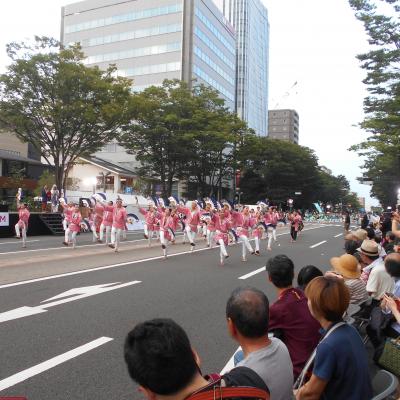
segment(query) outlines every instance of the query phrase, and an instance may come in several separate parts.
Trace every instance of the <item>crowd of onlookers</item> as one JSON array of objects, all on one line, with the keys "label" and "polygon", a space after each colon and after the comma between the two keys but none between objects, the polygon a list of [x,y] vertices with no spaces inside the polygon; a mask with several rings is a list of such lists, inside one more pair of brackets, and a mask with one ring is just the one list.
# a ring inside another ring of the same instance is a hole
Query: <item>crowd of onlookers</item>
[{"label": "crowd of onlookers", "polygon": [[[51,189],[46,185],[42,188],[40,197],[41,203],[41,208],[42,212],[47,212],[51,211],[53,213],[59,212],[60,198],[64,197],[62,191],[59,190],[55,184],[51,187]],[[48,209],[48,205],[50,202],[50,210]]]},{"label": "crowd of onlookers", "polygon": [[[400,215],[393,212],[391,220],[391,230],[382,235],[382,226],[370,222],[366,228],[348,232],[345,238],[343,254],[330,260],[330,270],[324,273],[312,264],[304,267],[297,273],[297,286],[295,282],[295,269],[293,261],[285,255],[278,255],[268,260],[266,267],[266,283],[274,286],[278,299],[271,304],[263,291],[250,287],[235,289],[227,301],[226,308],[227,329],[230,335],[242,348],[234,355],[235,367],[222,376],[215,374],[203,376],[199,364],[199,356],[182,328],[170,319],[155,319],[138,324],[127,336],[125,344],[125,359],[130,375],[148,399],[201,399],[224,398],[223,389],[227,387],[251,387],[263,390],[267,397],[274,400],[303,399],[367,400],[373,398],[372,371],[373,360],[378,361],[387,337],[400,337],[400,313],[397,299],[400,295]],[[230,397],[242,398],[239,393],[232,392]],[[264,398],[256,395],[251,398]]]}]

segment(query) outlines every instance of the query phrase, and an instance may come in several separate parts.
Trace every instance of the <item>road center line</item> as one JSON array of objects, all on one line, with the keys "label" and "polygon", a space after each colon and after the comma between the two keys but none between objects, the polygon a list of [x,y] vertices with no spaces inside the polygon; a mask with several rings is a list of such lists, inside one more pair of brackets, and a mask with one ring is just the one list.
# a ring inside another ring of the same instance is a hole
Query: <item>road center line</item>
[{"label": "road center line", "polygon": [[322,241],[311,246],[310,247],[311,249],[319,246],[327,242],[327,240],[323,240],[325,241]]},{"label": "road center line", "polygon": [[100,337],[100,338],[85,344],[67,352],[50,359],[27,369],[13,375],[0,381],[0,391],[4,390],[28,379],[76,357],[96,348],[108,342],[113,340],[113,338],[105,337]]},{"label": "road center line", "polygon": [[238,279],[244,280],[249,278],[255,275],[264,271],[266,270],[265,266],[249,273],[239,277]]},{"label": "road center line", "polygon": [[343,235],[343,233],[339,233],[341,234],[338,234],[334,236],[335,238],[339,237]]}]

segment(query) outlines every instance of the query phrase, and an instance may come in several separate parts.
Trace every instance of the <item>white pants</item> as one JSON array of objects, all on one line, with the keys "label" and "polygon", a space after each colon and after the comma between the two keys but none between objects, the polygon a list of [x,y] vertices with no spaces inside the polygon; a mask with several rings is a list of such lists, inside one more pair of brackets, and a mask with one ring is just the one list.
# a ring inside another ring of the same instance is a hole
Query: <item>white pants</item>
[{"label": "white pants", "polygon": [[111,230],[111,226],[106,226],[102,224],[101,223],[100,230],[100,240],[103,241],[104,234],[104,230],[105,230],[105,234],[106,238],[105,237],[106,243],[107,244],[109,244],[109,239]]},{"label": "white pants", "polygon": [[113,226],[111,230],[111,244],[115,246],[115,251],[118,251],[122,229],[118,228],[116,228]]},{"label": "white pants", "polygon": [[93,242],[96,242],[99,238],[99,237],[96,231],[96,227],[94,223],[91,226],[91,228],[93,236]]},{"label": "white pants", "polygon": [[202,229],[202,234],[205,238],[207,234],[207,225],[205,224],[203,224]]},{"label": "white pants", "polygon": [[244,235],[240,235],[239,238],[241,239],[242,243],[242,259],[245,259],[246,257],[246,249],[251,253],[253,253],[253,249],[249,241],[248,237]]},{"label": "white pants", "polygon": [[207,245],[212,248],[213,246],[213,238],[215,234],[215,231],[211,231],[207,229],[207,234],[206,238],[207,240]]},{"label": "white pants", "polygon": [[268,243],[267,247],[269,248],[267,249],[271,249],[272,240],[276,241],[276,229],[271,227],[269,227],[267,233]]},{"label": "white pants", "polygon": [[151,240],[154,233],[154,231],[153,230],[149,230],[147,224],[144,224],[144,234],[147,236],[148,240],[148,244],[150,248],[151,245]]},{"label": "white pants", "polygon": [[162,246],[163,250],[163,253],[164,257],[168,257],[167,256],[168,240],[165,237],[165,232],[161,230],[159,231],[160,237],[160,242]]},{"label": "white pants", "polygon": [[21,228],[20,227],[18,223],[15,226],[15,230],[17,238],[18,237],[22,237],[22,246],[25,247],[26,247],[26,238],[27,234],[26,229],[25,227]]},{"label": "white pants", "polygon": [[72,232],[68,227],[67,230],[65,232],[65,242],[68,243],[69,243],[70,237],[71,235],[71,239],[73,247],[74,249],[76,246],[76,240],[77,232],[75,231]]},{"label": "white pants", "polygon": [[219,242],[220,248],[220,260],[222,264],[223,262],[225,257],[228,256],[224,241],[222,240],[224,239],[219,239],[218,244]]},{"label": "white pants", "polygon": [[186,225],[185,230],[186,233],[189,241],[191,243],[189,244],[195,243],[195,232],[192,232],[190,226],[188,225]]},{"label": "white pants", "polygon": [[68,227],[68,224],[66,218],[64,218],[62,222],[64,231],[66,231]]},{"label": "white pants", "polygon": [[255,251],[259,252],[260,250],[260,241],[259,237],[255,236],[257,237],[254,237],[255,243]]}]

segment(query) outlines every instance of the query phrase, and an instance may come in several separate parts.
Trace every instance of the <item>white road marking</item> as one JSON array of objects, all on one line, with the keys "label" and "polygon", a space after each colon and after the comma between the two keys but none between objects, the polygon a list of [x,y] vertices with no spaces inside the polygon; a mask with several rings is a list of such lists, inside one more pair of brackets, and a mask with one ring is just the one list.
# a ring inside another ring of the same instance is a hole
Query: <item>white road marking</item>
[{"label": "white road marking", "polygon": [[[100,267],[95,267],[88,269],[66,273],[54,275],[38,278],[22,281],[1,285],[0,284],[0,289],[23,285],[34,283],[47,280],[55,279],[97,271],[108,269],[116,268],[139,263],[152,261],[164,259],[164,256],[158,256],[147,258],[131,261],[108,265]],[[198,249],[191,252],[190,250],[169,255],[168,254],[168,258],[175,257],[177,256],[210,250],[214,250],[218,247],[208,248],[207,246],[206,248]],[[321,228],[321,226],[317,226],[315,227],[303,230],[302,232]],[[276,236],[288,235],[289,232],[279,234]],[[0,253],[0,255],[3,254],[5,253]],[[15,252],[12,253],[15,254]]]},{"label": "white road marking", "polygon": [[310,247],[311,249],[319,246],[327,242],[327,240],[323,240],[325,241],[322,241],[311,246]]},{"label": "white road marking", "polygon": [[[56,299],[60,300],[34,307],[23,306],[15,309],[0,313],[0,323],[42,313],[47,311],[47,309],[62,304],[82,299],[88,297],[118,289],[141,283],[141,281],[132,281],[129,282],[109,287],[111,285],[115,285],[115,283],[72,289],[59,295],[53,297],[48,299],[44,302]],[[60,298],[73,295],[72,294],[76,296],[61,299]]]},{"label": "white road marking", "polygon": [[[0,256],[2,255],[13,254],[44,251],[55,250],[65,249],[64,250],[68,249],[67,245],[61,247],[42,248],[36,249],[27,249],[18,251],[4,252],[0,252]],[[87,247],[92,247],[101,246],[105,247],[107,246],[103,243],[91,243],[93,244],[89,244],[77,245],[77,249]],[[147,241],[149,239],[138,239],[134,240],[124,240],[120,242],[120,246],[127,243],[131,243],[143,241]],[[175,236],[179,237],[183,236],[183,234],[178,234]]]},{"label": "white road marking", "polygon": [[67,361],[77,357],[98,347],[104,344],[113,340],[113,338],[105,337],[100,337],[100,338],[85,344],[67,352],[62,354],[36,365],[22,371],[0,381],[0,391],[4,390],[11,387],[32,377],[50,369]]},{"label": "white road marking", "polygon": [[[21,240],[16,239],[16,241],[14,242],[10,241],[8,242],[4,242],[0,243],[0,245],[4,245],[9,244],[14,245],[16,244],[20,245],[21,244]],[[26,243],[29,243],[38,242],[41,240],[27,240]]]},{"label": "white road marking", "polygon": [[244,280],[249,278],[253,276],[266,270],[265,266],[249,273],[239,277],[238,279]]},{"label": "white road marking", "polygon": [[341,234],[338,234],[334,236],[335,238],[339,237],[343,235],[343,233],[339,233]]},{"label": "white road marking", "polygon": [[237,351],[241,350],[242,348],[239,346],[234,353],[222,370],[221,369],[220,375],[222,375],[228,372],[234,368],[234,355],[235,355]]}]

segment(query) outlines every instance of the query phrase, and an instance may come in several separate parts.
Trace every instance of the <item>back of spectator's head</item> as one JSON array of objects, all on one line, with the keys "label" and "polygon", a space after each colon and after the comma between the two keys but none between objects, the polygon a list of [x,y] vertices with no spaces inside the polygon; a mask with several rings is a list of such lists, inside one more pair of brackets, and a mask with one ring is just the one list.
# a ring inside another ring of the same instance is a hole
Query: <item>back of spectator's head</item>
[{"label": "back of spectator's head", "polygon": [[318,268],[312,265],[309,265],[302,268],[301,269],[298,274],[297,281],[299,287],[303,290],[305,290],[305,288],[308,284],[310,281],[319,276],[323,276],[323,275],[322,271]]},{"label": "back of spectator's head", "polygon": [[371,240],[375,240],[375,230],[371,227],[369,227],[366,229],[367,233],[367,238]]},{"label": "back of spectator's head", "polygon": [[363,241],[359,249],[357,249],[362,258],[365,263],[365,258],[369,259],[369,263],[379,258],[379,250],[378,245],[375,241],[367,239]]},{"label": "back of spectator's head", "polygon": [[322,276],[314,279],[308,284],[305,291],[309,304],[312,315],[317,319],[323,318],[328,321],[335,322],[341,320],[345,311],[348,308],[350,299],[350,293],[342,278],[340,279],[333,277]]},{"label": "back of spectator's head", "polygon": [[192,382],[196,375],[199,371],[195,356],[191,347],[188,337],[183,329],[171,319],[153,319],[137,325],[133,330],[129,332],[125,341],[124,350],[124,355],[131,378],[142,387],[160,395],[172,395],[179,392]]},{"label": "back of spectator's head", "polygon": [[400,253],[391,253],[385,257],[385,266],[386,270],[390,276],[391,275],[394,278],[400,278]]},{"label": "back of spectator's head", "polygon": [[231,322],[238,332],[245,338],[259,338],[268,334],[269,318],[269,301],[265,294],[256,288],[248,287],[246,288],[238,288],[233,291],[226,305],[226,316],[228,320],[228,327]]},{"label": "back of spectator's head", "polygon": [[276,287],[281,288],[285,288],[291,286],[293,282],[294,276],[294,265],[291,259],[284,255],[278,255],[267,260],[266,269],[270,280]]},{"label": "back of spectator's head", "polygon": [[385,236],[387,238],[385,239],[391,242],[395,241],[396,237],[394,233],[392,231],[388,231]]},{"label": "back of spectator's head", "polygon": [[357,251],[357,250],[360,246],[360,242],[353,240],[346,240],[345,243],[345,252],[348,254],[354,255]]}]

